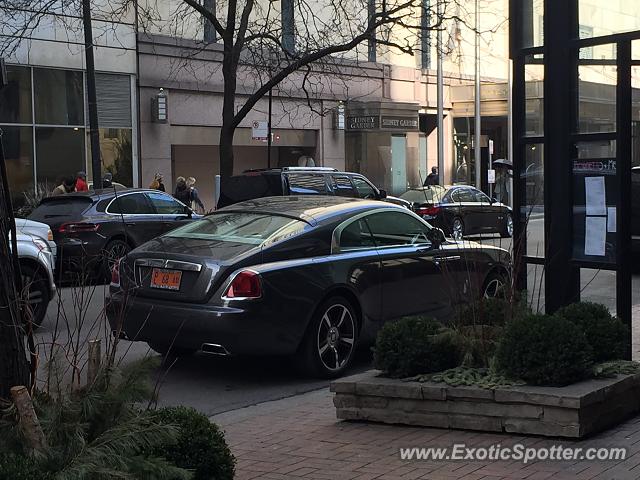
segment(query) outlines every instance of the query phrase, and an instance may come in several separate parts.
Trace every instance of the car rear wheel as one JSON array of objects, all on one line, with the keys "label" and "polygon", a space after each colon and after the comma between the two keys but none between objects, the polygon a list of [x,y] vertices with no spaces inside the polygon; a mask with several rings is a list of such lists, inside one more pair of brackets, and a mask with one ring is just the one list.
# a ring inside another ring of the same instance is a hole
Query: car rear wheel
[{"label": "car rear wheel", "polygon": [[504,299],[506,295],[507,282],[505,276],[497,272],[491,272],[487,277],[484,284],[483,293],[483,298],[487,299],[492,298],[500,298]]},{"label": "car rear wheel", "polygon": [[117,239],[109,242],[104,249],[102,266],[104,275],[107,279],[111,278],[111,272],[116,261],[125,256],[131,251],[131,248],[127,242],[123,240]]},{"label": "car rear wheel", "polygon": [[24,300],[31,316],[32,328],[36,329],[40,327],[45,317],[48,305],[51,299],[51,294],[48,276],[42,267],[37,267],[27,264],[20,264],[22,279],[23,291],[26,297]]},{"label": "car rear wheel", "polygon": [[462,240],[464,235],[464,224],[463,220],[459,217],[455,217],[453,220],[452,225],[452,235],[455,240]]},{"label": "car rear wheel", "polygon": [[188,356],[192,355],[196,353],[196,349],[190,349],[180,348],[166,344],[162,343],[151,342],[147,342],[150,348],[156,352],[163,356],[182,357]]},{"label": "car rear wheel", "polygon": [[504,222],[503,229],[501,232],[501,237],[504,238],[508,238],[512,237],[513,233],[513,219],[511,214],[508,212],[505,216],[505,220]]},{"label": "car rear wheel", "polygon": [[322,378],[333,378],[338,377],[344,373],[351,363],[357,343],[357,323],[355,310],[349,301],[342,297],[336,296],[328,299],[319,306],[311,321],[299,350],[298,356],[305,373]]}]

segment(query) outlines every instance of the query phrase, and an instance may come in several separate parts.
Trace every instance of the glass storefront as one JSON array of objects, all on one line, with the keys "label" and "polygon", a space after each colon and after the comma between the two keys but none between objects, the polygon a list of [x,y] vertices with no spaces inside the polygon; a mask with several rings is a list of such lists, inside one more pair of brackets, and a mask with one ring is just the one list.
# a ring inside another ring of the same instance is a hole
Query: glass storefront
[{"label": "glass storefront", "polygon": [[[32,195],[36,191],[51,191],[66,176],[75,176],[78,171],[83,170],[90,176],[90,153],[87,124],[85,79],[83,71],[39,68],[9,65],[7,69],[9,84],[0,92],[0,124],[13,203],[16,209],[25,204],[27,195]],[[129,75],[105,74],[96,74],[101,152],[103,173],[111,172],[116,182],[129,186],[133,185],[133,137],[131,111],[131,81]]]}]

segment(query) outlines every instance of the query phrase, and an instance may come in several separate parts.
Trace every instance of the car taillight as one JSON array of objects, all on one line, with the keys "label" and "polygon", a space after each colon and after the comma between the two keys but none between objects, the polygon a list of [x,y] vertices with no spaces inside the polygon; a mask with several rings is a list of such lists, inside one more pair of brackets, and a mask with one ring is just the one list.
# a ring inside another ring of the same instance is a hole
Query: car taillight
[{"label": "car taillight", "polygon": [[429,207],[424,207],[416,209],[415,213],[422,216],[435,216],[439,213],[440,209],[441,208],[436,206],[433,206]]},{"label": "car taillight", "polygon": [[261,297],[262,293],[261,283],[259,275],[253,271],[245,270],[237,274],[233,279],[224,296],[227,298],[257,298]]},{"label": "car taillight", "polygon": [[100,224],[88,223],[63,223],[59,228],[59,233],[66,233],[68,234],[73,233],[94,232],[98,230]]},{"label": "car taillight", "polygon": [[119,271],[120,267],[120,259],[118,259],[114,264],[111,270],[111,285],[116,287],[120,286],[120,275]]}]

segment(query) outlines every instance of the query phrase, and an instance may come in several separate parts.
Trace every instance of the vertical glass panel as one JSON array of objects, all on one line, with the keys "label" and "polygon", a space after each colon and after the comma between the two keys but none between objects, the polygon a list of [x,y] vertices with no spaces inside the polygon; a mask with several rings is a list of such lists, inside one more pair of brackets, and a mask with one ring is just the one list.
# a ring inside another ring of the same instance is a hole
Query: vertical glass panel
[{"label": "vertical glass panel", "polygon": [[579,65],[578,69],[579,77],[578,89],[579,97],[579,123],[578,128],[580,133],[600,133],[616,131],[616,93],[617,75],[616,66],[610,63],[615,62],[615,44],[608,44],[580,49],[579,54]]},{"label": "vertical glass panel", "polygon": [[525,162],[521,176],[521,184],[524,195],[524,203],[521,209],[521,220],[526,227],[526,234],[527,240],[526,251],[528,256],[537,257],[545,257],[544,228],[544,165],[543,144],[531,144],[526,146],[525,157]]},{"label": "vertical glass panel", "polygon": [[586,269],[580,269],[580,282],[581,286],[580,299],[582,301],[598,303],[605,305],[612,313],[616,313],[616,272],[608,270]]},{"label": "vertical glass panel", "polygon": [[640,60],[640,40],[635,40],[633,41],[632,42],[632,60]]},{"label": "vertical glass panel", "polygon": [[460,184],[475,185],[475,165],[473,161],[473,156],[472,137],[474,129],[474,119],[469,117],[462,118],[453,118],[454,130],[454,163],[452,171],[452,184]]},{"label": "vertical glass panel", "polygon": [[36,123],[47,125],[84,125],[83,78],[82,72],[75,71],[34,68],[34,90]]},{"label": "vertical glass panel", "polygon": [[544,277],[545,271],[543,265],[526,264],[527,272],[527,298],[528,304],[532,311],[538,313],[544,313],[545,305],[545,281]]},{"label": "vertical glass panel", "polygon": [[[114,183],[115,182],[130,188],[133,184],[133,168],[132,161],[133,157],[132,142],[132,133],[131,129],[109,129],[100,129],[100,144],[102,167],[102,175],[108,172],[112,174]],[[92,177],[91,150],[90,139],[87,131],[86,141],[87,149],[87,175],[90,180]]]},{"label": "vertical glass panel", "polygon": [[542,46],[544,43],[544,0],[522,0],[519,4],[521,9],[522,21],[522,46],[527,47]]},{"label": "vertical glass panel", "polygon": [[[544,134],[544,110],[543,106],[544,78],[544,65],[540,64],[529,64],[525,66],[525,100],[526,104],[525,131],[525,135],[530,136],[539,136]],[[542,58],[538,61],[542,62]]]},{"label": "vertical glass panel", "polygon": [[629,31],[640,30],[640,17],[638,14],[638,5],[637,0],[618,0],[614,1],[592,0],[578,0],[579,20],[582,39],[585,36],[596,37]]},{"label": "vertical glass panel", "polygon": [[32,123],[31,95],[31,75],[29,67],[7,66],[8,85],[0,90],[0,123]]},{"label": "vertical glass panel", "polygon": [[26,201],[25,193],[28,194],[33,191],[34,180],[33,177],[33,148],[32,127],[1,127],[2,135],[2,141],[4,148],[8,180],[10,188],[14,210],[18,209],[24,205]]},{"label": "vertical glass panel", "polygon": [[85,169],[85,156],[84,129],[72,128],[64,128],[36,127],[37,178],[38,182],[46,182],[55,186],[66,176],[75,176],[77,172]]}]

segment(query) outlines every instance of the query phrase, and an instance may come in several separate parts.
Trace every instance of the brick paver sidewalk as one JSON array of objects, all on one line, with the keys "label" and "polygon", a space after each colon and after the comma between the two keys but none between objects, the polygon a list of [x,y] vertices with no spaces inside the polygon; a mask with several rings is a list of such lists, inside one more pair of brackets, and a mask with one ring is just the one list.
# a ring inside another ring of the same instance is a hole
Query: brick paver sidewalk
[{"label": "brick paver sidewalk", "polygon": [[[640,415],[615,428],[583,442],[529,437],[366,423],[343,422],[336,420],[331,394],[325,389],[297,396],[237,410],[212,417],[226,432],[226,437],[238,461],[237,480],[262,479],[322,479],[326,480],[409,479],[423,478],[433,480],[457,479],[473,480],[525,479],[529,480],[558,479],[640,479]],[[401,447],[450,447],[455,443],[464,443],[470,447],[486,447],[498,443],[504,448],[519,443],[539,447],[558,445],[587,448],[609,446],[629,448],[625,461],[600,461],[540,462],[525,464],[513,461],[402,461],[398,453]]]}]

